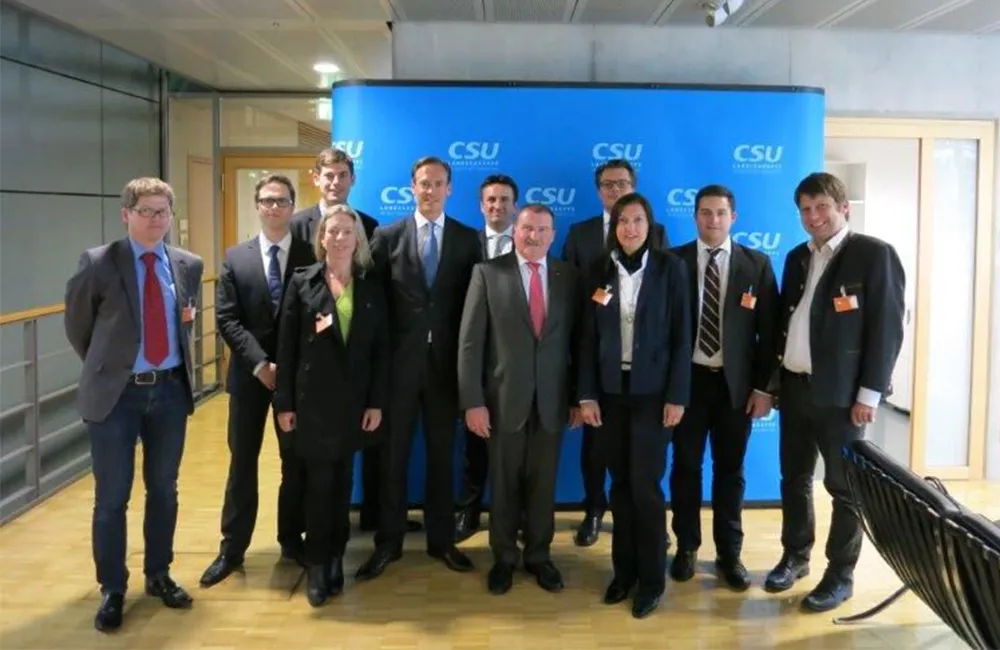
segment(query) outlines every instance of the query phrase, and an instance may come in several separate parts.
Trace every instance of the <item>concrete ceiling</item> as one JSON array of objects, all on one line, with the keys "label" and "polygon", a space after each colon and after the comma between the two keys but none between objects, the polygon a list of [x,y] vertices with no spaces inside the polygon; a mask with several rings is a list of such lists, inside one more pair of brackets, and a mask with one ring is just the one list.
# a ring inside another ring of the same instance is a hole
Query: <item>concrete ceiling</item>
[{"label": "concrete ceiling", "polygon": [[[321,60],[336,63],[346,77],[391,78],[391,22],[413,21],[552,22],[704,26],[703,0],[19,0],[20,4],[74,26],[165,67],[214,88],[252,90],[305,89],[326,87],[329,82],[312,69]],[[942,31],[971,34],[1000,33],[1000,0],[747,0],[722,28],[751,28],[755,27]]]}]

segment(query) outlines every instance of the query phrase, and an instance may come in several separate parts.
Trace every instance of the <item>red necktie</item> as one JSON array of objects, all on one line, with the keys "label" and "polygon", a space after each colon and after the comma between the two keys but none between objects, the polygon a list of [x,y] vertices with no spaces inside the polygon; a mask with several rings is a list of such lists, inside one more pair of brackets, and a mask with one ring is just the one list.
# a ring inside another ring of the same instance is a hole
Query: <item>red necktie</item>
[{"label": "red necktie", "polygon": [[531,272],[529,290],[529,310],[532,323],[536,337],[540,337],[544,325],[545,317],[545,304],[541,277],[539,271],[539,262],[527,262]]},{"label": "red necktie", "polygon": [[144,253],[141,258],[146,267],[143,295],[143,323],[144,355],[147,361],[154,366],[158,366],[168,355],[167,325],[165,309],[161,286],[155,270],[156,255],[152,253]]}]

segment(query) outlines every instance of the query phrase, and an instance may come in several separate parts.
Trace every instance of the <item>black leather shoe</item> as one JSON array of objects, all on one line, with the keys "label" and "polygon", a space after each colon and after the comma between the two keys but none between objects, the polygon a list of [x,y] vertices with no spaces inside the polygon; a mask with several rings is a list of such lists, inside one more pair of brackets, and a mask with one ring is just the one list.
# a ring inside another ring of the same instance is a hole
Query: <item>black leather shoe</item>
[{"label": "black leather shoe", "polygon": [[222,581],[234,572],[242,567],[243,563],[243,559],[230,557],[219,554],[204,572],[200,579],[200,585],[203,587],[210,587]]},{"label": "black leather shoe", "polygon": [[168,574],[154,579],[146,578],[145,590],[147,595],[160,598],[166,607],[179,609],[192,607],[193,601],[189,594],[172,580]]},{"label": "black leather shoe", "polygon": [[809,575],[809,569],[808,562],[797,558],[792,557],[786,554],[781,559],[775,567],[766,577],[764,588],[767,592],[776,593],[786,591],[794,585],[795,581]]},{"label": "black leather shoe", "polygon": [[578,546],[585,547],[591,546],[597,542],[601,531],[603,514],[595,513],[588,513],[579,526],[573,542]]},{"label": "black leather shoe", "polygon": [[377,547],[367,561],[361,565],[358,569],[355,576],[357,580],[368,580],[377,577],[383,573],[385,569],[391,562],[398,561],[402,556],[402,552],[400,548]]},{"label": "black leather shoe", "polygon": [[671,562],[670,570],[670,574],[673,580],[680,582],[684,582],[689,580],[694,576],[697,559],[697,552],[693,551],[678,551]]},{"label": "black leather shoe", "polygon": [[477,532],[481,525],[481,516],[480,512],[469,509],[462,509],[456,513],[455,536],[455,542],[459,543],[469,538]]},{"label": "black leather shoe", "polygon": [[307,580],[306,591],[309,604],[314,607],[320,607],[325,603],[329,595],[328,574],[328,568],[321,564],[309,566],[307,570]]},{"label": "black leather shoe", "polygon": [[99,607],[94,620],[95,629],[102,632],[109,632],[117,629],[121,626],[123,618],[124,598],[124,594],[111,593],[102,595],[102,601]]},{"label": "black leather shoe", "polygon": [[621,603],[627,599],[633,585],[633,583],[627,583],[615,577],[608,586],[603,599],[604,604],[611,605]]},{"label": "black leather shoe", "polygon": [[338,595],[343,592],[344,582],[343,561],[342,557],[336,556],[332,559],[328,576],[328,589],[329,595],[334,596]]},{"label": "black leather shoe", "polygon": [[281,545],[281,560],[295,563],[305,568],[306,566],[304,559],[304,545],[300,544]]},{"label": "black leather shoe", "polygon": [[427,552],[430,557],[440,560],[452,571],[461,572],[469,572],[474,570],[474,566],[467,556],[454,546],[441,550],[428,550]]},{"label": "black leather shoe", "polygon": [[564,587],[563,580],[561,574],[551,561],[547,561],[539,564],[526,564],[525,568],[527,572],[536,576],[536,580],[539,586],[547,591],[555,593],[562,591]]},{"label": "black leather shoe", "polygon": [[635,598],[632,609],[632,616],[637,619],[645,618],[657,609],[660,602],[661,594],[648,594],[640,592]]},{"label": "black leather shoe", "polygon": [[496,562],[490,570],[488,574],[487,584],[489,592],[495,595],[500,595],[504,594],[511,589],[513,580],[514,566],[501,562]]},{"label": "black leather shoe", "polygon": [[824,575],[819,583],[805,598],[802,602],[802,608],[808,611],[821,612],[832,610],[853,596],[853,582],[842,578],[828,571]]},{"label": "black leather shoe", "polygon": [[717,569],[727,584],[732,588],[738,591],[744,591],[749,588],[751,583],[748,572],[742,562],[737,558],[717,558],[715,564]]}]

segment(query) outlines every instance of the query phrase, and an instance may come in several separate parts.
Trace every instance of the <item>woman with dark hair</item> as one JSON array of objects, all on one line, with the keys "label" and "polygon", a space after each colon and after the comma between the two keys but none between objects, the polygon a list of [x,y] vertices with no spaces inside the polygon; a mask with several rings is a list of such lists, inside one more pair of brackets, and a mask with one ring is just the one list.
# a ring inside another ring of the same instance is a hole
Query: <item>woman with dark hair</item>
[{"label": "woman with dark hair", "polygon": [[649,237],[654,231],[653,212],[648,200],[633,192],[618,199],[611,209],[606,251],[587,273],[587,302],[583,318],[580,359],[579,397],[584,421],[597,429],[597,446],[607,460],[612,482],[610,503],[614,521],[612,541],[613,578],[603,598],[606,604],[620,603],[638,586],[631,611],[636,618],[643,618],[656,609],[665,588],[666,556],[666,524],[665,501],[661,483],[665,474],[666,449],[673,427],[679,423],[689,398],[692,357],[687,273],[683,261],[670,252],[657,249]]},{"label": "woman with dark hair", "polygon": [[344,583],[342,560],[350,530],[349,514],[354,452],[377,441],[375,436],[388,395],[389,373],[389,340],[386,304],[381,283],[369,273],[372,261],[362,222],[351,208],[340,203],[325,211],[317,227],[315,246],[317,263],[296,271],[287,288],[281,308],[274,407],[282,435],[294,435],[294,448],[305,464],[305,562],[307,566],[307,597],[312,606],[322,605],[329,596],[341,593]]}]

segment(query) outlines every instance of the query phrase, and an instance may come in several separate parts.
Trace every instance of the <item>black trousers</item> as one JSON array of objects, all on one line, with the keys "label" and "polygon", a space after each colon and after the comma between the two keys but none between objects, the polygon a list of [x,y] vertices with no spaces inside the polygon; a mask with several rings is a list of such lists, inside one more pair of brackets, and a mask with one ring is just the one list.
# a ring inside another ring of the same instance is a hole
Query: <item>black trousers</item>
[{"label": "black trousers", "polygon": [[606,477],[608,469],[606,460],[599,450],[599,446],[595,443],[598,430],[588,425],[583,425],[583,430],[580,460],[584,491],[584,509],[587,514],[602,517],[608,506],[608,502],[605,491]]},{"label": "black trousers", "polygon": [[[242,558],[251,541],[257,517],[259,499],[258,482],[258,465],[268,411],[271,407],[271,392],[259,381],[241,387],[240,391],[229,396],[228,443],[231,456],[222,512],[220,553],[236,558]],[[293,449],[294,432],[282,433],[275,420],[274,426],[278,439],[281,468],[281,480],[278,494],[277,539],[282,546],[292,548],[300,547],[305,529],[304,504],[304,465]]]},{"label": "black trousers", "polygon": [[378,444],[366,448],[360,452],[362,457],[362,503],[360,507],[360,524],[362,528],[376,528],[380,520],[381,507],[382,455],[382,445]]},{"label": "black trousers", "polygon": [[424,522],[428,550],[442,550],[454,545],[455,528],[454,517],[454,477],[453,454],[458,412],[457,399],[449,390],[443,390],[444,383],[430,358],[428,358],[423,381],[406,393],[394,395],[388,416],[389,436],[381,449],[383,474],[380,524],[374,540],[377,546],[388,545],[401,546],[406,532],[408,471],[413,440],[419,414],[425,438],[427,463]]},{"label": "black trousers", "polygon": [[614,523],[612,538],[612,561],[616,579],[628,584],[638,582],[640,592],[647,595],[659,595],[665,590],[666,556],[666,503],[661,485],[666,465],[666,449],[671,433],[663,427],[664,402],[660,395],[628,396],[628,372],[623,374],[623,395],[603,395],[600,401],[603,425],[598,430],[598,450],[605,455],[611,476],[610,504]]},{"label": "black trousers", "polygon": [[353,453],[345,458],[337,460],[315,459],[305,460],[305,510],[306,532],[304,560],[307,564],[315,566],[326,565],[335,557],[343,557],[350,534],[350,501],[353,483]]},{"label": "black trousers", "polygon": [[673,438],[673,465],[670,478],[672,523],[680,551],[696,551],[701,545],[702,468],[706,442],[711,439],[712,479],[713,537],[718,558],[739,559],[744,538],[742,515],[745,488],[744,461],[752,423],[744,402],[734,409],[724,372],[693,363],[691,400],[682,420],[675,430]]},{"label": "black trousers", "polygon": [[539,564],[550,560],[550,548],[554,534],[554,507],[558,464],[561,447],[562,432],[543,429],[536,409],[533,405],[527,422],[520,429],[513,431],[494,431],[488,441],[489,449],[491,500],[489,527],[490,546],[496,561],[516,566],[520,555],[517,543],[518,530],[523,527],[525,545],[522,558],[526,565]]},{"label": "black trousers", "polygon": [[780,451],[782,508],[783,519],[781,540],[785,553],[808,561],[815,541],[815,520],[813,504],[813,477],[818,453],[824,458],[824,484],[833,501],[831,526],[826,545],[826,554],[830,570],[842,578],[850,580],[859,557],[863,535],[859,514],[852,503],[847,483],[842,449],[854,441],[864,437],[864,428],[852,425],[849,408],[814,406],[809,377],[783,371],[781,384]]},{"label": "black trousers", "polygon": [[483,508],[482,504],[484,497],[489,467],[489,446],[487,441],[466,429],[465,434],[465,446],[463,458],[463,470],[461,494],[457,504],[459,508],[466,509],[474,513],[482,512]]}]

